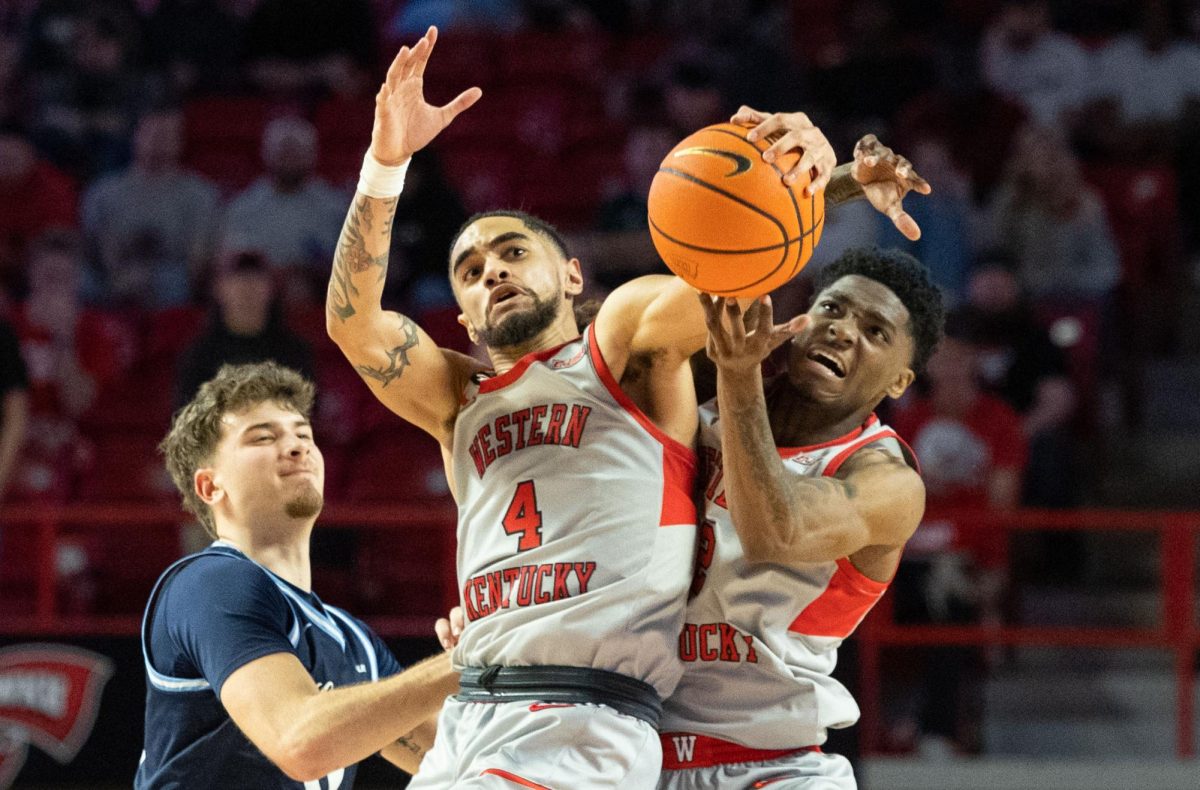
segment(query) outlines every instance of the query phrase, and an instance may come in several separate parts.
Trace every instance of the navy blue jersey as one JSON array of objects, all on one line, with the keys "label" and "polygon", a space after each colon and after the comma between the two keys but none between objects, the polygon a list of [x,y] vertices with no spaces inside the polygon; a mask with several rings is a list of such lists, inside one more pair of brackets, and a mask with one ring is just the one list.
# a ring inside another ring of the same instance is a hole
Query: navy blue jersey
[{"label": "navy blue jersey", "polygon": [[293,653],[322,690],[375,680],[400,672],[401,667],[381,639],[360,621],[287,582],[225,542],[217,541],[210,548],[174,563],[158,580],[146,609],[141,629],[147,677],[144,750],[134,783],[137,790],[258,788],[286,788],[290,790],[346,790],[352,787],[356,766],[349,766],[318,781],[300,783],[287,777],[242,734],[218,699],[223,684],[234,671],[257,658],[277,653]]}]

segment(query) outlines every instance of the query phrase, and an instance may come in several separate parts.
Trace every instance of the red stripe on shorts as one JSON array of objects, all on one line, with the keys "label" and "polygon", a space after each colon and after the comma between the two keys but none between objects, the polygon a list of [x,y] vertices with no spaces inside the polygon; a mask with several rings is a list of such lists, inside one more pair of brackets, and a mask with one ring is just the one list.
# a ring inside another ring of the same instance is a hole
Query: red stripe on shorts
[{"label": "red stripe on shorts", "polygon": [[549,788],[504,770],[495,768],[490,768],[482,771],[480,775],[494,775],[510,781],[518,785],[536,790],[551,790]]},{"label": "red stripe on shorts", "polygon": [[820,746],[772,750],[756,749],[709,736],[676,732],[661,734],[664,770],[677,770],[737,763],[766,761],[804,752],[821,752]]}]

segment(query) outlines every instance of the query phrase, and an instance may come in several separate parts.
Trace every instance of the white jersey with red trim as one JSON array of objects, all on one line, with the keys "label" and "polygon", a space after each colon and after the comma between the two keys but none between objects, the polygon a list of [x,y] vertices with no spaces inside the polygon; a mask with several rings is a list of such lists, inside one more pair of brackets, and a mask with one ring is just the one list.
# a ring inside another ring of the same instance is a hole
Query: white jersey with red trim
[{"label": "white jersey with red trim", "polygon": [[[706,477],[705,507],[695,579],[678,648],[686,670],[675,692],[666,702],[661,725],[662,732],[703,734],[759,749],[790,749],[823,744],[827,728],[843,728],[856,722],[860,712],[850,693],[831,676],[839,644],[853,631],[888,587],[859,573],[848,559],[792,566],[747,564],[726,504],[721,459],[719,417],[713,401],[701,406],[701,449]],[[831,475],[855,452],[868,446],[885,450],[915,465],[910,452],[896,434],[872,415],[863,425],[837,440],[806,448],[778,448],[788,473],[800,477]]]},{"label": "white jersey with red trim", "polygon": [[581,666],[612,671],[652,684],[663,697],[672,690],[681,671],[675,646],[695,556],[696,510],[692,495],[696,464],[695,452],[661,432],[622,391],[601,356],[592,326],[583,336],[558,348],[524,357],[507,373],[470,384],[454,428],[453,469],[459,511],[457,569],[466,626],[453,656],[458,666]]}]

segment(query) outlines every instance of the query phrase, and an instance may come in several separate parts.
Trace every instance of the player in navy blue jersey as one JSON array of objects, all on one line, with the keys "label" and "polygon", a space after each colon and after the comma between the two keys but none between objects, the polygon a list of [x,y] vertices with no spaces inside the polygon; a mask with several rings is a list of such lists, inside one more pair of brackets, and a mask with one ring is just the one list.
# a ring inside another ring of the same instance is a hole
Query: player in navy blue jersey
[{"label": "player in navy blue jersey", "polygon": [[385,645],[363,622],[321,601],[312,590],[308,540],[323,503],[324,464],[309,423],[314,387],[297,373],[273,363],[223,367],[176,416],[162,447],[168,468],[188,507],[217,540],[208,548],[174,563],[159,579],[147,606],[141,635],[148,679],[144,749],[135,788],[282,788],[310,790],[343,790],[352,787],[357,762],[376,752],[412,774],[433,740],[435,718],[446,696],[457,690],[458,679],[444,653],[404,671]]}]

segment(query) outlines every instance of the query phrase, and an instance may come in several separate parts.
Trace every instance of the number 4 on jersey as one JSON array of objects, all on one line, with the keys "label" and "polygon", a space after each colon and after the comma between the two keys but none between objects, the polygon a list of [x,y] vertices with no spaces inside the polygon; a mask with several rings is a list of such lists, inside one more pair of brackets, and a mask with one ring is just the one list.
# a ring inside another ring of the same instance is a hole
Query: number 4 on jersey
[{"label": "number 4 on jersey", "polygon": [[537,506],[535,486],[533,480],[526,480],[518,484],[512,500],[504,516],[503,525],[505,532],[510,535],[521,535],[516,549],[520,552],[541,546],[542,541],[541,532],[542,518]]}]

